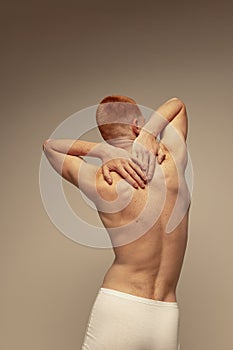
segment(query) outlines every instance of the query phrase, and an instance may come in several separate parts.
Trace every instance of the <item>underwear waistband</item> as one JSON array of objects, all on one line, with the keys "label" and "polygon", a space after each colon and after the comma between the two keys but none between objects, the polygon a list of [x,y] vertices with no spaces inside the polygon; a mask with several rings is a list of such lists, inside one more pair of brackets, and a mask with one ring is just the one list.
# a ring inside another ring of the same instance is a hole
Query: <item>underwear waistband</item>
[{"label": "underwear waistband", "polygon": [[171,307],[178,308],[178,304],[177,302],[173,302],[161,301],[143,297],[138,296],[124,292],[118,290],[107,288],[101,287],[99,291],[108,294],[110,294],[123,298],[140,302],[147,304],[155,305],[160,306]]}]

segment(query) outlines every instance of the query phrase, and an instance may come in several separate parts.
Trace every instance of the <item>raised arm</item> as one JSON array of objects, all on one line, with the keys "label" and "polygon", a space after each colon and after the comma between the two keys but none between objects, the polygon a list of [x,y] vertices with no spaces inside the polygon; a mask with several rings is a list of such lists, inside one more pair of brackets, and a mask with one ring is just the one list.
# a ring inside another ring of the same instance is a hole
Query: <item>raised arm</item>
[{"label": "raised arm", "polygon": [[169,120],[169,122],[166,127],[161,130],[160,135],[160,143],[167,148],[173,158],[176,162],[176,165],[182,168],[186,167],[187,157],[187,148],[186,143],[188,128],[188,121],[185,103],[178,99],[173,99],[169,102],[159,107],[158,112],[159,113]]},{"label": "raised arm", "polygon": [[[82,156],[88,156],[100,158],[103,163],[110,162],[112,170],[115,170],[133,186],[137,188],[138,186],[145,187],[144,181],[145,179],[145,175],[137,164],[134,163],[134,159],[130,153],[121,149],[117,149],[114,147],[105,143],[97,143],[80,140],[64,139],[49,139],[44,142],[43,147],[45,154],[53,168],[68,181],[78,187],[78,175],[81,165],[86,167],[87,175],[88,180],[88,172],[93,172],[97,168],[90,164],[89,164],[82,159]],[[109,179],[104,176],[107,181]]]},{"label": "raised arm", "polygon": [[[165,123],[170,123],[171,126],[175,128],[181,138],[186,141],[187,135],[188,122],[187,118],[186,107],[184,103],[180,99],[176,98],[172,98],[160,106],[156,111],[156,113],[158,113],[165,119]],[[160,132],[165,131],[161,121],[161,125],[157,125],[157,127],[155,131],[157,134],[154,136],[157,136]]]},{"label": "raised arm", "polygon": [[142,128],[140,132],[139,139],[149,134],[155,137],[157,137],[169,123],[175,127],[181,136],[186,139],[187,135],[187,120],[186,109],[184,104],[179,98],[173,98],[160,105],[152,115],[149,120]]},{"label": "raised arm", "polygon": [[[168,148],[174,152],[174,148],[178,143],[180,144],[185,142],[187,137],[187,125],[188,127],[187,119],[186,108],[183,102],[175,97],[160,105],[152,115],[149,120],[142,128],[139,135],[136,140],[133,155],[137,157],[137,144],[139,143],[145,147],[148,151],[147,155],[144,151],[144,158],[141,160],[145,168],[149,163],[149,167],[147,172],[148,180],[152,178],[154,172],[155,162],[155,156],[154,159],[154,163],[151,159],[151,152],[154,156],[158,154],[158,160],[160,164],[164,158],[164,154],[162,153],[156,138],[160,133],[161,137],[161,142]],[[139,151],[141,149],[138,147]]]}]

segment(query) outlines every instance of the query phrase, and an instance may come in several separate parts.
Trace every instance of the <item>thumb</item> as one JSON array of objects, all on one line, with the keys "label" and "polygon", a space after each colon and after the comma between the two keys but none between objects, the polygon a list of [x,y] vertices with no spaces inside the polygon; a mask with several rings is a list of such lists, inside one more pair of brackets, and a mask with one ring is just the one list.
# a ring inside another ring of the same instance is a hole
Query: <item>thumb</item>
[{"label": "thumb", "polygon": [[163,153],[159,153],[157,157],[159,165],[160,164],[161,164],[165,158],[165,154]]},{"label": "thumb", "polygon": [[149,158],[149,163],[148,167],[147,176],[148,181],[150,181],[152,178],[154,174],[156,163],[156,156],[154,154],[150,153]]}]

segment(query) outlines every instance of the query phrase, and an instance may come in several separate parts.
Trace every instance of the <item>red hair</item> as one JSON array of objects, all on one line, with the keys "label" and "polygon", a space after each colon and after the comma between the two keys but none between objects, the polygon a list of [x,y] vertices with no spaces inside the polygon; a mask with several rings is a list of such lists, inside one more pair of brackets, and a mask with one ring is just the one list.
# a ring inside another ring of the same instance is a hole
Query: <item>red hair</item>
[{"label": "red hair", "polygon": [[100,101],[100,104],[111,102],[124,102],[129,103],[136,104],[136,101],[133,99],[129,97],[121,95],[111,95],[107,96]]},{"label": "red hair", "polygon": [[129,127],[132,123],[133,119],[137,118],[139,121],[144,119],[140,110],[135,100],[129,97],[121,95],[110,95],[103,98],[100,102],[97,108],[96,115],[96,120],[100,131],[104,139],[116,138],[117,137],[124,136],[129,134]]}]

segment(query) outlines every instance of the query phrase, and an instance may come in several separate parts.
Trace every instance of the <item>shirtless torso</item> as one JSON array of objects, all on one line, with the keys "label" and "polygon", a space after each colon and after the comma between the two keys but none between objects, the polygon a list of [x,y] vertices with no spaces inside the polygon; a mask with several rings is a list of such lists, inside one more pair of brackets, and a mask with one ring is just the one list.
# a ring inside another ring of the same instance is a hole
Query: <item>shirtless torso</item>
[{"label": "shirtless torso", "polygon": [[[78,141],[73,144],[73,140],[47,140],[43,146],[46,155],[52,165],[63,177],[83,191],[96,205],[100,218],[108,232],[113,245],[115,257],[102,282],[102,287],[118,290],[127,293],[156,300],[172,302],[176,301],[176,288],[181,271],[187,243],[190,196],[185,179],[185,171],[187,160],[186,138],[187,134],[187,117],[185,107],[176,97],[160,106],[157,110],[170,123],[162,130],[160,146],[166,156],[164,161],[160,164],[156,161],[155,171],[151,181],[145,187],[136,189],[131,186],[116,172],[112,172],[113,184],[109,185],[104,178],[102,169],[86,163],[79,156],[87,154],[90,147],[90,143],[83,143]],[[131,200],[124,208],[114,212],[106,212],[98,204],[98,199],[96,195],[96,189],[101,197],[106,201],[107,205],[118,197],[116,190],[121,180],[121,189],[118,193],[123,204],[132,195]],[[171,217],[174,218],[171,232],[167,234],[167,226]],[[127,237],[133,234],[136,238],[127,241]],[[113,228],[117,228],[118,232],[114,237]],[[120,240],[122,243],[126,237],[126,244],[118,244]],[[132,145],[126,150],[131,152]],[[142,211],[149,203],[148,209]],[[137,232],[145,231],[137,236]],[[177,133],[172,132],[171,128],[177,131]],[[128,223],[133,224],[127,228]]]},{"label": "shirtless torso", "polygon": [[[166,147],[161,144],[160,145],[167,156],[161,165],[157,164],[150,188],[146,184],[146,188],[132,189],[133,195],[131,202],[126,208],[116,214],[99,212],[100,217],[103,223],[106,228],[113,227],[126,224],[130,221],[135,221],[145,205],[148,197],[148,190],[151,191],[151,196],[153,199],[153,206],[159,205],[161,193],[160,189],[163,184],[165,179],[166,192],[165,199],[161,214],[151,228],[137,239],[125,245],[113,247],[115,255],[113,263],[108,270],[103,280],[102,287],[113,289],[147,298],[164,301],[176,301],[176,287],[179,279],[185,252],[187,242],[188,224],[188,209],[184,214],[183,218],[179,224],[171,233],[167,234],[165,230],[175,204],[178,192],[178,177],[177,168],[173,158]],[[121,179],[120,175],[113,173],[113,183],[110,187],[103,179],[101,172],[98,172],[97,181],[97,187],[102,197],[106,200],[112,200],[116,198],[116,185]],[[185,167],[183,162],[179,171],[181,199],[180,206],[188,207],[189,196],[184,176]],[[165,177],[161,176],[161,169]],[[159,172],[158,176],[155,175]]]}]

